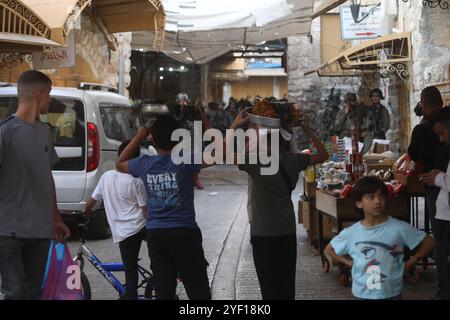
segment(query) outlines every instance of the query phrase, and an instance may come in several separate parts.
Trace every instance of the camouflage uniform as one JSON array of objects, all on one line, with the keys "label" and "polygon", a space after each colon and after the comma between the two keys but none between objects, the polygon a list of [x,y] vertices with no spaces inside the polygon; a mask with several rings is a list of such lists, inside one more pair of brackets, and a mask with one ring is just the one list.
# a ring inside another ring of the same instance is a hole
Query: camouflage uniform
[{"label": "camouflage uniform", "polygon": [[353,137],[353,127],[356,123],[358,130],[359,138],[361,135],[361,129],[366,126],[365,107],[357,105],[356,108],[351,108],[347,114],[345,113],[344,108],[337,113],[336,118],[334,122],[334,130],[340,138],[347,137]]},{"label": "camouflage uniform", "polygon": [[368,126],[367,131],[376,139],[386,139],[386,133],[390,127],[390,118],[389,113],[386,107],[382,104],[378,104],[367,107],[367,118]]},{"label": "camouflage uniform", "polygon": [[390,127],[390,118],[389,113],[386,107],[380,103],[376,105],[368,106],[365,107],[366,111],[365,110],[366,117],[363,125],[361,130],[365,130],[366,136],[367,137],[363,138],[364,146],[362,152],[365,153],[369,151],[373,143],[373,139],[386,139],[386,133]]},{"label": "camouflage uniform", "polygon": [[326,100],[326,104],[325,108],[318,113],[316,118],[315,125],[316,130],[319,137],[322,141],[328,141],[332,136],[337,134],[334,129],[334,122],[339,111],[340,111],[340,107],[339,109],[341,90],[335,90],[334,86],[330,91],[330,93]]},{"label": "camouflage uniform", "polygon": [[317,127],[319,137],[322,141],[326,141],[330,139],[331,136],[335,135],[334,122],[338,113],[339,113],[340,109],[337,105],[327,106],[324,110],[321,110],[317,116],[316,129]]}]

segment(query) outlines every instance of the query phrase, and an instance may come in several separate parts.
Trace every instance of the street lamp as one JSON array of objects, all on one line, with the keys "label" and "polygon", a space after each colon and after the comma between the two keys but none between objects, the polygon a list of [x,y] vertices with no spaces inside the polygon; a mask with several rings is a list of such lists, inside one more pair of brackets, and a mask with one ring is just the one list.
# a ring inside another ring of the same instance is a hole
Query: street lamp
[{"label": "street lamp", "polygon": [[[381,2],[373,6],[368,12],[364,13],[360,19],[359,18],[358,20],[361,6],[361,0],[352,0],[352,4],[350,6],[351,11],[353,19],[355,23],[359,23],[361,22],[370,16],[377,8],[381,6]],[[402,0],[404,1],[406,0]]]},{"label": "street lamp", "polygon": [[352,4],[350,6],[351,11],[353,19],[355,23],[358,23],[359,11],[360,11],[361,1],[359,0],[352,0]]}]

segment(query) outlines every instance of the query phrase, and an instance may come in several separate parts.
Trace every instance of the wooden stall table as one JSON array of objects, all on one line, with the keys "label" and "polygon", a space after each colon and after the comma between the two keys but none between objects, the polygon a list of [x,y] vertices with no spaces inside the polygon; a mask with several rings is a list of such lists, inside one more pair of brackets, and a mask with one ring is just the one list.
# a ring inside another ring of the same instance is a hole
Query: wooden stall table
[{"label": "wooden stall table", "polygon": [[[298,204],[298,223],[302,224],[307,233],[310,243],[312,255],[316,256],[320,255],[319,251],[318,242],[319,229],[318,224],[318,214],[316,208],[316,194],[317,186],[316,182],[308,182],[304,177],[303,182],[303,195],[300,196]],[[322,227],[323,233],[323,237],[328,240],[335,236],[334,235],[333,230],[335,230],[333,219],[326,217],[323,221]]]},{"label": "wooden stall table", "polygon": [[[331,217],[336,221],[338,234],[343,228],[343,223],[349,223],[356,222],[364,218],[358,214],[354,206],[353,201],[349,198],[339,198],[334,196],[332,192],[318,189],[316,192],[316,206],[319,218],[319,236],[318,238],[319,242],[318,246],[322,261],[323,272],[328,272],[331,266],[330,262],[324,254],[324,248],[325,246],[323,234],[323,227],[322,223],[324,216]],[[410,208],[408,204],[408,195],[400,195],[397,197],[387,199],[386,212],[391,216],[401,220],[409,222],[410,220]]]}]

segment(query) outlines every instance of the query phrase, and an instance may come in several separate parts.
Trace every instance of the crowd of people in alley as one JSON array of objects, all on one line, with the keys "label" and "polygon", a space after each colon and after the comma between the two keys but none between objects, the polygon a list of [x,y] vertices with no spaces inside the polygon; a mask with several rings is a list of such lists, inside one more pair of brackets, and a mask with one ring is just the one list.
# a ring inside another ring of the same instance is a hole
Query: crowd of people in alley
[{"label": "crowd of people in alley", "polygon": [[[232,129],[256,130],[258,139],[277,137],[280,147],[278,153],[279,169],[274,175],[264,175],[261,169],[268,166],[261,161],[238,163],[238,152],[233,159],[239,170],[248,174],[251,184],[248,190],[252,254],[263,300],[294,300],[296,292],[297,242],[297,227],[292,196],[301,172],[309,166],[323,163],[330,157],[322,140],[310,124],[307,114],[301,113],[297,123],[317,151],[313,154],[294,152],[285,136],[259,131],[260,127],[250,121],[246,109],[252,105],[249,101],[230,99],[227,106],[210,106],[206,114],[199,102],[192,102],[187,94],[179,93],[169,115],[161,115],[148,127],[142,127],[131,140],[123,141],[118,149],[115,168],[104,173],[86,205],[85,213],[92,216],[96,202],[103,201],[113,236],[113,242],[118,245],[125,268],[126,288],[124,299],[138,299],[138,258],[141,246],[145,239],[155,281],[155,298],[159,300],[175,300],[178,277],[182,282],[190,300],[211,300],[211,290],[207,272],[208,264],[204,254],[202,232],[197,223],[194,204],[195,186],[202,188],[198,175],[202,169],[209,167],[211,163],[194,161],[194,155],[188,154],[191,161],[176,164],[171,155],[178,141],[173,141],[172,133],[180,127],[192,132],[194,120],[201,121],[203,131],[215,126],[224,134],[223,147],[229,146],[235,139]],[[402,300],[403,278],[417,262],[435,252],[439,283],[438,299],[448,299],[450,290],[447,263],[450,222],[450,175],[448,150],[450,143],[450,108],[444,108],[439,92],[434,86],[422,90],[420,105],[425,119],[413,130],[409,153],[413,159],[423,162],[426,168],[420,177],[428,186],[426,199],[432,221],[433,237],[386,214],[387,191],[385,183],[376,177],[362,177],[353,188],[351,199],[362,220],[343,230],[326,248],[328,254],[352,269],[352,292],[356,299],[381,300]],[[48,113],[52,83],[46,74],[31,70],[23,73],[17,82],[18,111],[0,122],[0,278],[5,299],[40,299],[42,286],[51,238],[62,243],[70,237],[70,231],[58,213],[52,167],[58,160],[49,127],[38,119],[40,115]],[[372,106],[359,105],[355,94],[347,92],[342,109],[331,108],[330,114],[322,118],[333,133],[346,136],[355,123],[364,142],[376,138],[385,139],[390,122],[387,110],[380,102],[383,97],[379,88],[371,91]],[[140,155],[141,145],[144,140],[152,142],[157,155]],[[276,149],[269,143],[266,148],[272,153]]]},{"label": "crowd of people in alley", "polygon": [[[344,96],[344,100],[341,104],[341,93],[338,89],[335,93],[334,88],[326,100],[324,108],[319,111],[312,126],[319,138],[325,142],[330,140],[332,136],[345,137],[353,137],[353,129],[356,125],[360,142],[363,143],[362,153],[364,154],[370,151],[373,144],[374,139],[387,140],[387,133],[391,126],[391,118],[388,109],[382,102],[385,98],[382,92],[379,88],[375,88],[370,91],[368,99],[368,103],[364,103],[362,97],[358,97],[355,92],[347,92]],[[211,127],[220,130],[224,135],[226,129],[230,127],[239,112],[245,109],[253,107],[256,101],[264,99],[257,94],[254,98],[244,97],[238,100],[231,96],[227,103],[221,102],[211,102],[207,104],[207,108],[202,107],[208,118]],[[180,115],[181,105],[189,106],[194,104],[186,93],[178,93],[175,104],[170,104],[177,119],[180,119]],[[182,122],[188,119],[192,120],[195,118],[187,116]],[[286,94],[281,100],[282,101],[287,101]]]}]

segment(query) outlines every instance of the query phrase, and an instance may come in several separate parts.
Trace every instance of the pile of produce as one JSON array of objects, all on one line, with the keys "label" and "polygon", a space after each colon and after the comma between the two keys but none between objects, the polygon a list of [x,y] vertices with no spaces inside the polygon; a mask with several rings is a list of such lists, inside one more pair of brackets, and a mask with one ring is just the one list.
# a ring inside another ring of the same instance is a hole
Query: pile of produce
[{"label": "pile of produce", "polygon": [[265,98],[267,99],[257,100],[254,107],[249,111],[252,114],[258,116],[270,118],[276,118],[280,119],[283,123],[291,123],[294,121],[302,120],[302,114],[300,110],[296,108],[294,103],[289,103],[286,101],[277,100],[272,98]]}]

